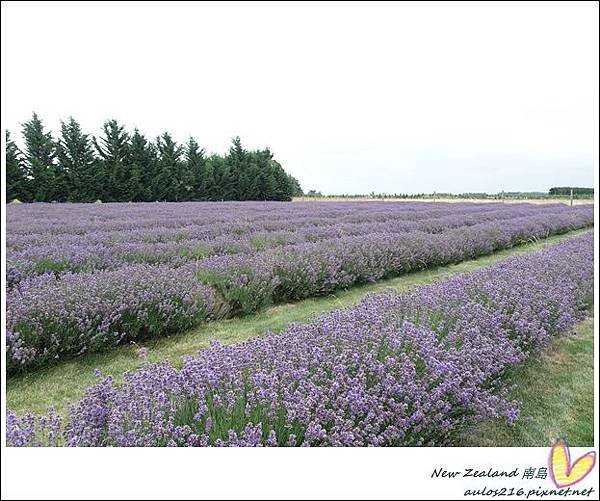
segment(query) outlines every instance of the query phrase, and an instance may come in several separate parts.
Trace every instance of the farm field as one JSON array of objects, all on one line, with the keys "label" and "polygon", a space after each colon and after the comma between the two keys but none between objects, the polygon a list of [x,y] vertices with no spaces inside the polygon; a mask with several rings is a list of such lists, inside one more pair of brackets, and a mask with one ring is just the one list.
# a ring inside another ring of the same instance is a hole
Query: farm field
[{"label": "farm field", "polygon": [[7,216],[7,367],[10,374],[27,371],[67,358],[129,342],[172,334],[218,318],[249,314],[271,304],[293,301],[434,266],[456,263],[551,235],[593,225],[593,206],[567,207],[562,205],[442,204],[427,206],[417,202],[412,204],[345,203],[335,204],[230,203],[61,205],[47,204],[8,207]]},{"label": "farm field", "polygon": [[585,317],[590,308],[593,295],[593,235],[588,233],[532,253],[514,257],[472,273],[458,275],[402,296],[392,291],[366,297],[356,306],[322,315],[308,324],[290,325],[286,331],[230,346],[215,345],[186,360],[181,371],[167,363],[144,366],[126,376],[123,384],[115,386],[110,376],[88,390],[84,399],[72,409],[65,428],[55,414],[42,418],[8,415],[9,444],[18,445],[53,444],[84,445],[347,445],[440,445],[454,443],[456,434],[470,424],[501,418],[512,424],[520,420],[520,403],[511,397],[504,376]]},{"label": "farm field", "polygon": [[144,347],[147,351],[145,358],[148,363],[159,363],[169,359],[175,367],[181,367],[185,356],[210,347],[211,342],[216,341],[225,344],[233,344],[270,332],[283,332],[290,323],[307,323],[319,314],[355,305],[368,293],[380,293],[392,288],[399,293],[408,293],[420,286],[427,285],[449,278],[457,274],[475,271],[513,256],[541,250],[546,247],[577,236],[589,233],[590,229],[582,229],[499,251],[493,254],[455,264],[422,270],[370,284],[359,285],[322,296],[267,307],[252,315],[218,320],[200,325],[183,333],[121,345],[111,350],[73,358],[24,374],[16,374],[7,381],[7,406],[20,415],[27,411],[42,413],[52,406],[61,416],[66,414],[68,405],[80,399],[87,388],[98,382],[93,370],[100,368],[103,374],[112,374],[116,382],[121,382],[123,373],[137,369],[140,365],[139,349]]},{"label": "farm field", "polygon": [[[519,430],[521,406],[508,392],[505,375],[512,372],[529,388],[527,372],[512,371],[543,348],[566,349],[552,339],[583,321],[590,307],[590,281],[593,276],[592,206],[536,205],[523,204],[313,203],[127,204],[10,206],[8,214],[7,257],[7,319],[8,381],[9,435],[12,445],[58,444],[75,445],[442,445],[459,441],[460,430],[478,423]],[[440,407],[435,413],[421,387],[439,384]],[[107,420],[94,432],[88,406],[102,406]],[[75,409],[67,412],[64,406],[78,400],[93,381],[93,368],[101,374]],[[60,414],[37,419],[26,411],[43,414],[51,404]],[[367,291],[382,291],[389,285],[406,294],[388,291],[362,298]],[[482,346],[489,346],[489,365],[480,361]],[[124,416],[124,428],[115,430],[117,415]],[[265,328],[278,332],[243,342],[252,336],[264,334]],[[518,315],[527,315],[530,327],[524,328]],[[563,269],[561,282],[548,271]],[[234,345],[208,346],[211,339]],[[205,347],[194,359],[181,359]],[[452,384],[440,383],[447,371]],[[511,440],[499,430],[497,440]],[[328,402],[315,408],[305,402]],[[152,414],[154,422],[137,419]],[[356,386],[362,394],[347,393]]]}]

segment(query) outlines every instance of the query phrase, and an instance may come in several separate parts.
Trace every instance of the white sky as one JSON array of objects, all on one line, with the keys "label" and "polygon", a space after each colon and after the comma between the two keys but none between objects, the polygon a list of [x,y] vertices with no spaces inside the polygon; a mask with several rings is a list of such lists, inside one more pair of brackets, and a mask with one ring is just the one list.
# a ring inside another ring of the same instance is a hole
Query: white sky
[{"label": "white sky", "polygon": [[248,148],[269,146],[286,169],[300,180],[303,188],[332,193],[546,190],[555,185],[593,186],[595,110],[598,105],[598,4],[452,4],[353,4],[345,5],[253,4],[72,4],[2,2],[2,125],[16,134],[35,109],[54,133],[61,120],[73,115],[89,133],[98,134],[103,121],[110,116],[153,137],[167,129],[181,142],[191,134],[209,151],[225,152],[232,137],[239,134]]}]

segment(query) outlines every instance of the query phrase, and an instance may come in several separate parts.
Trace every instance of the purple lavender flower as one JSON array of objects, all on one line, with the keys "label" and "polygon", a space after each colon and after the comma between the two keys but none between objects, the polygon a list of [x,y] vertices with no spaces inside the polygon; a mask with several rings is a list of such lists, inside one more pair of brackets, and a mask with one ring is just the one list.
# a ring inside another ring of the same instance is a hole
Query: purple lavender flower
[{"label": "purple lavender flower", "polygon": [[311,203],[143,204],[104,204],[100,207],[76,204],[42,204],[8,207],[7,264],[7,363],[9,375],[71,356],[106,349],[117,344],[179,332],[216,317],[250,313],[268,304],[324,294],[359,283],[365,283],[427,267],[454,263],[549,235],[594,224],[592,205],[570,208],[562,205],[440,204],[425,207],[420,203]]},{"label": "purple lavender flower", "polygon": [[231,346],[215,345],[186,360],[181,371],[167,363],[148,365],[124,376],[124,382],[117,386],[109,376],[89,390],[63,423],[51,416],[7,415],[7,444],[15,446],[54,445],[95,446],[423,446],[451,444],[465,427],[486,419],[505,419],[509,424],[519,419],[519,403],[510,398],[507,370],[522,363],[588,314],[593,290],[593,234],[585,234],[532,254],[518,256],[481,270],[418,289],[408,296],[391,291],[367,297],[356,306],[325,314],[306,325],[292,325],[281,335],[270,334]]}]

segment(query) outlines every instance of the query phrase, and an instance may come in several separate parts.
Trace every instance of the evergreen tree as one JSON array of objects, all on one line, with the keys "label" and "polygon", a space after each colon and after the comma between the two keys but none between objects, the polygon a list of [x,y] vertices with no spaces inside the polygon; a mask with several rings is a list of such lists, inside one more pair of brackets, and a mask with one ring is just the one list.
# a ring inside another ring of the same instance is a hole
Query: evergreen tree
[{"label": "evergreen tree", "polygon": [[273,179],[274,189],[271,193],[270,200],[286,201],[290,201],[292,197],[293,189],[289,180],[288,175],[277,161],[271,159],[269,164],[270,168],[270,172]]},{"label": "evergreen tree", "polygon": [[131,175],[126,187],[127,195],[131,201],[151,201],[155,199],[154,188],[154,181],[157,174],[157,156],[156,149],[136,128],[132,137],[129,151],[128,164],[129,171]]},{"label": "evergreen tree", "polygon": [[246,188],[247,200],[266,200],[269,189],[269,182],[270,176],[268,168],[268,158],[265,158],[264,152],[258,151],[248,152],[248,167],[247,167],[249,178],[248,185]]},{"label": "evergreen tree", "polygon": [[242,175],[243,178],[240,185],[245,187],[244,190],[244,200],[262,200],[259,181],[261,175],[262,167],[256,160],[254,155],[251,152],[247,157],[247,163]]},{"label": "evergreen tree", "polygon": [[178,189],[176,196],[178,201],[188,201],[197,199],[195,191],[196,173],[195,171],[196,167],[197,156],[204,153],[200,149],[198,144],[191,136],[187,143],[181,147],[181,154],[183,158],[179,161],[178,170]]},{"label": "evergreen tree", "polygon": [[242,200],[247,187],[248,179],[243,173],[247,164],[247,153],[242,146],[241,140],[238,135],[232,141],[232,145],[229,150],[228,154],[225,159],[225,168],[223,171],[222,188],[224,200]]},{"label": "evergreen tree", "polygon": [[288,200],[303,193],[298,181],[287,173],[275,159],[269,149],[251,151],[245,150],[239,137],[234,138],[227,155],[212,154],[209,158],[193,137],[183,146],[179,146],[168,132],[157,138],[156,145],[149,141],[137,130],[130,136],[116,120],[107,120],[102,127],[103,135],[97,139],[83,133],[81,127],[73,118],[61,123],[61,135],[56,145],[35,112],[31,120],[23,124],[25,151],[21,154],[7,132],[6,162],[7,168],[7,195],[9,200],[16,198],[25,201],[59,201],[88,202],[98,199],[109,201],[265,200]]},{"label": "evergreen tree", "polygon": [[222,157],[214,156],[211,158],[207,159],[205,167],[204,178],[202,184],[202,191],[204,194],[204,200],[216,201],[221,199],[221,195],[218,180],[218,173],[220,166],[222,163]]},{"label": "evergreen tree", "polygon": [[218,155],[212,155],[207,162],[206,176],[205,187],[206,185],[207,200],[214,201],[218,201],[226,199],[226,193],[224,188],[227,168],[225,164],[224,158]]},{"label": "evergreen tree", "polygon": [[304,195],[303,191],[299,182],[296,178],[288,174],[288,183],[289,181],[291,187],[292,197],[300,197]]},{"label": "evergreen tree", "polygon": [[188,181],[192,186],[191,195],[188,199],[197,200],[207,200],[208,185],[206,160],[205,155],[205,150],[201,148],[194,138],[190,137],[185,150],[185,161],[186,159]]},{"label": "evergreen tree", "polygon": [[158,171],[155,184],[157,197],[156,200],[167,201],[179,201],[182,193],[182,163],[181,158],[182,152],[182,148],[175,143],[169,133],[165,132],[163,135],[157,138],[157,146],[159,154],[158,163]]},{"label": "evergreen tree", "polygon": [[30,187],[31,199],[34,201],[52,201],[55,193],[56,183],[56,171],[54,167],[54,161],[56,150],[51,134],[45,132],[43,124],[35,112],[30,121],[23,123],[23,135],[25,144],[24,161],[27,176],[30,180]]},{"label": "evergreen tree", "polygon": [[94,142],[97,151],[101,158],[102,176],[104,181],[102,200],[111,201],[127,201],[127,187],[129,175],[127,167],[127,163],[129,151],[129,135],[124,131],[124,126],[120,126],[116,120],[107,120],[103,126],[104,137],[101,137],[99,143],[95,137]]},{"label": "evergreen tree", "polygon": [[58,164],[67,181],[68,201],[93,202],[101,197],[102,184],[101,173],[94,152],[92,142],[89,135],[83,133],[79,124],[72,117],[66,122],[61,122],[61,136],[57,145],[57,152]]},{"label": "evergreen tree", "polygon": [[49,167],[50,178],[52,182],[49,199],[52,201],[61,202],[68,202],[70,193],[68,173],[63,170],[60,164],[54,163]]},{"label": "evergreen tree", "polygon": [[22,202],[29,201],[29,197],[26,174],[22,164],[21,154],[16,144],[10,139],[10,132],[6,129],[6,200],[9,202],[16,199]]}]

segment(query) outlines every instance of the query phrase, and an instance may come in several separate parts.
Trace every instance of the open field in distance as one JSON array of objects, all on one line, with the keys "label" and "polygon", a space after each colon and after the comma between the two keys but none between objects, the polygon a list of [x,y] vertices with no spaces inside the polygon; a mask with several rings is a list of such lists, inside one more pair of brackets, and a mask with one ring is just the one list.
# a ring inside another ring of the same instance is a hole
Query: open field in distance
[{"label": "open field in distance", "polygon": [[[340,202],[344,201],[365,202],[409,202],[440,203],[501,203],[500,199],[458,198],[392,198],[370,197],[346,197],[332,196],[314,197],[303,196],[299,197],[293,197],[293,202]],[[553,198],[544,198],[520,199],[506,198],[503,203],[510,204],[528,203],[533,204],[558,204],[571,205],[570,198]],[[591,199],[575,198],[572,205],[580,205],[593,204],[595,200]]]}]

